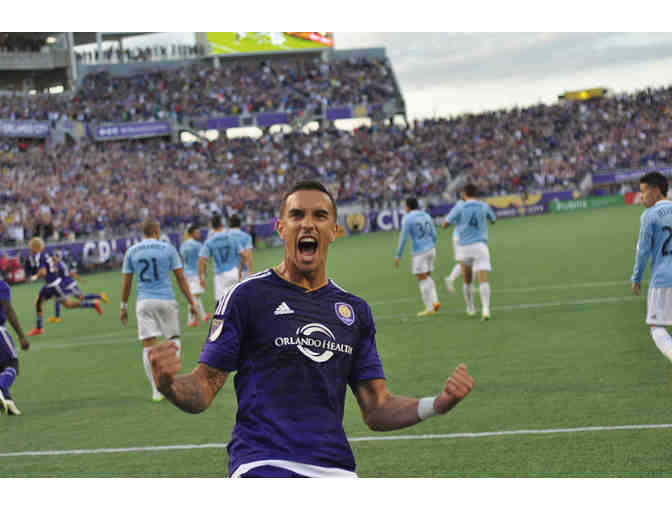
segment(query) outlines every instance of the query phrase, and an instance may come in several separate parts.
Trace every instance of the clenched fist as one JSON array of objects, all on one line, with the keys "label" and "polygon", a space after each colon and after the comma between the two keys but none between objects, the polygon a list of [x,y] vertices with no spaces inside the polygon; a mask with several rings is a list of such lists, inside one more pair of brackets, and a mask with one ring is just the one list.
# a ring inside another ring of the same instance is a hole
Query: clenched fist
[{"label": "clenched fist", "polygon": [[150,362],[154,379],[158,389],[163,393],[172,385],[176,375],[181,369],[181,362],[177,347],[173,341],[163,341],[150,348],[148,352],[148,358]]},{"label": "clenched fist", "polygon": [[443,414],[451,409],[470,393],[474,385],[474,379],[468,374],[466,365],[460,364],[445,383],[444,387],[434,403],[434,408],[438,414]]}]

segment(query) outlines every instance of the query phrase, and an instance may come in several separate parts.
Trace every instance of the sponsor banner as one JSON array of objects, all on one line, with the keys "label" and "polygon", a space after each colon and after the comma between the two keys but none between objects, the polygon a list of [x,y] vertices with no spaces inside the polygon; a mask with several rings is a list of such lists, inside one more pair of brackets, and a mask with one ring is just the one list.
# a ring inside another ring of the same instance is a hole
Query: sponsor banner
[{"label": "sponsor banner", "polygon": [[547,213],[549,209],[548,203],[540,203],[532,205],[523,205],[519,207],[512,206],[508,207],[500,208],[493,206],[492,207],[495,213],[497,219],[535,215]]},{"label": "sponsor banner", "polygon": [[[547,192],[540,194],[512,194],[486,198],[482,200],[489,204],[496,213],[500,210],[520,209],[521,208],[525,209],[537,205],[543,205],[547,206],[552,200],[570,200],[573,198],[579,198],[580,195],[576,192],[570,191],[561,191],[557,192]],[[453,203],[448,203],[429,208],[428,213],[432,216],[444,216],[449,213],[454,205]],[[545,207],[546,212],[549,207]]]},{"label": "sponsor banner", "polygon": [[22,121],[4,120],[0,119],[0,135],[8,137],[19,138],[48,138],[50,131],[49,121]]},{"label": "sponsor banner", "polygon": [[338,107],[336,108],[328,108],[326,112],[326,116],[327,120],[347,119],[353,117],[352,110],[350,107]]},{"label": "sponsor banner", "polygon": [[287,114],[283,113],[259,113],[256,117],[258,126],[271,126],[277,124],[285,124],[290,123]]},{"label": "sponsor banner", "polygon": [[171,129],[170,122],[166,121],[154,121],[150,122],[116,123],[107,123],[94,126],[91,131],[93,138],[98,141],[151,137],[171,135]]},{"label": "sponsor banner", "polygon": [[550,203],[550,212],[564,212],[585,209],[591,209],[604,207],[612,205],[623,205],[625,202],[624,197],[620,195],[609,195],[611,196],[588,197],[576,200],[564,201],[556,200]]},{"label": "sponsor banner", "polygon": [[363,233],[367,233],[371,231],[371,220],[370,215],[362,212],[356,212],[352,213],[340,215],[338,224],[344,226],[344,232],[348,235],[355,235]]},{"label": "sponsor banner", "polygon": [[202,128],[209,130],[225,130],[231,128],[235,128],[240,127],[240,119],[236,116],[231,116],[227,117],[223,117],[211,118],[206,119]]},{"label": "sponsor banner", "polygon": [[593,185],[598,185],[628,182],[637,180],[647,173],[654,171],[659,172],[668,177],[672,176],[672,167],[664,167],[660,168],[652,168],[644,170],[626,170],[617,172],[600,174],[593,174],[592,179]]}]

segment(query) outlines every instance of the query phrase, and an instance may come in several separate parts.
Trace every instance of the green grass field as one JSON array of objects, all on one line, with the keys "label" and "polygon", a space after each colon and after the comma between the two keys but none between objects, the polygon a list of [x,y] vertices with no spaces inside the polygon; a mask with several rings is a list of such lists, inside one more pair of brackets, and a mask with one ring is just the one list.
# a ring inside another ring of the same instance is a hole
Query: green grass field
[{"label": "green grass field", "polygon": [[[672,428],[639,426],[672,424],[672,366],[657,350],[644,323],[645,298],[632,296],[629,283],[641,208],[626,206],[501,221],[490,230],[492,306],[491,322],[466,317],[460,288],[456,297],[447,293],[441,282],[453,265],[450,231],[439,231],[438,263],[434,274],[442,304],[436,317],[416,318],[422,306],[417,284],[410,272],[410,253],[406,252],[399,271],[392,266],[398,232],[338,239],[331,249],[327,273],[340,285],[370,302],[377,325],[377,342],[391,391],[418,397],[435,394],[459,361],[467,364],[477,383],[471,395],[448,416],[434,418],[409,429],[386,433],[370,432],[362,421],[354,397],[348,392],[344,428],[351,439],[361,477],[668,477],[672,475]],[[229,380],[209,410],[199,415],[187,415],[165,401],[155,405],[142,366],[134,313],[125,329],[119,323],[120,273],[91,274],[79,285],[86,291],[106,290],[112,301],[101,318],[90,310],[63,310],[63,324],[45,324],[45,335],[31,338],[32,349],[21,353],[21,373],[12,390],[23,417],[0,416],[0,475],[20,477],[221,477],[227,474],[227,454],[222,445],[229,441],[237,403]],[[181,299],[184,367],[190,371],[196,362],[208,328],[186,328],[186,306]],[[26,332],[34,326],[32,303],[38,284],[14,286],[13,301]],[[278,249],[259,249],[254,253],[257,271],[278,263],[283,253]],[[205,305],[214,305],[209,287]],[[53,311],[49,302],[44,319]]]}]

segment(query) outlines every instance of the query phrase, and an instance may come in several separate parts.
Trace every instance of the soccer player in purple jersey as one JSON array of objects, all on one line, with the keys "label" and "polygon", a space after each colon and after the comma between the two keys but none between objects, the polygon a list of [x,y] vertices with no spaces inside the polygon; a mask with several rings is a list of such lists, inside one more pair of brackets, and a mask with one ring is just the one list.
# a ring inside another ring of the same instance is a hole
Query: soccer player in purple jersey
[{"label": "soccer player in purple jersey", "polygon": [[18,336],[22,350],[28,350],[30,345],[26,338],[10,301],[10,286],[5,282],[0,280],[0,414],[20,415],[22,414],[16,405],[10,394],[10,388],[19,373],[19,364],[18,355],[11,337],[5,327],[5,321],[9,320]]},{"label": "soccer player in purple jersey", "polygon": [[[77,280],[80,278],[77,272],[68,268],[57,252],[52,254],[58,268],[58,274],[61,279],[61,287],[66,295],[71,295],[79,301],[85,301],[102,300],[105,304],[110,302],[105,292],[84,294],[78,285]],[[54,316],[48,319],[48,323],[58,323],[62,322],[60,315],[60,310],[61,304],[59,300],[54,301]]]},{"label": "soccer player in purple jersey", "polygon": [[42,307],[44,302],[52,298],[59,301],[68,309],[77,308],[94,308],[100,316],[102,312],[99,301],[95,300],[91,302],[77,302],[72,300],[68,297],[62,284],[62,280],[58,273],[58,267],[53,256],[46,252],[44,242],[40,237],[34,237],[29,241],[28,246],[32,253],[34,258],[34,266],[38,268],[37,273],[30,277],[30,282],[35,281],[39,278],[44,277],[45,283],[40,290],[35,300],[36,312],[36,327],[28,333],[28,336],[43,334],[42,313]]},{"label": "soccer player in purple jersey", "polygon": [[285,243],[284,260],[274,268],[252,275],[232,288],[218,303],[199,362],[191,373],[178,375],[181,365],[174,346],[166,342],[156,345],[149,354],[157,387],[175,405],[186,412],[199,413],[208,408],[232,371],[236,371],[234,383],[238,404],[236,421],[228,447],[230,476],[238,477],[356,477],[354,458],[343,428],[346,386],[350,386],[357,399],[364,421],[372,430],[385,431],[411,426],[429,417],[446,413],[468,395],[475,382],[461,363],[448,379],[438,395],[420,399],[390,394],[376,347],[375,327],[370,308],[364,300],[342,289],[326,276],[326,264],[329,245],[334,241],[337,230],[335,202],[324,186],[314,180],[297,183],[284,198],[276,230]]}]

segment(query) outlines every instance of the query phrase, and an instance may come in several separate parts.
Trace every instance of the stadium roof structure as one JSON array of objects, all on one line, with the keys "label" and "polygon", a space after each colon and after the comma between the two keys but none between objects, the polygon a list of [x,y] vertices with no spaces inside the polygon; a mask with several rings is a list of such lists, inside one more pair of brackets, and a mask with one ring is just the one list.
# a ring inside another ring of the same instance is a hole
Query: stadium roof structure
[{"label": "stadium roof structure", "polygon": [[[117,41],[124,38],[155,33],[156,32],[101,32],[101,37],[103,41]],[[85,44],[97,43],[97,32],[73,32],[74,45],[77,46]],[[50,33],[47,35],[56,35],[64,32],[56,32],[54,33]]]}]

